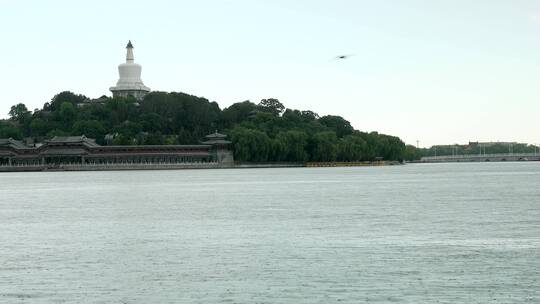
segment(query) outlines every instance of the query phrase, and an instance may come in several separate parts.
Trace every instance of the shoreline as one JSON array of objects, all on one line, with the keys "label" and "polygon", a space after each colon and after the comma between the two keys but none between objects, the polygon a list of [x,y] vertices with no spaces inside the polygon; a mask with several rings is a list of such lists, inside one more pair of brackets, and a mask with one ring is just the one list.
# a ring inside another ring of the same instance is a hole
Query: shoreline
[{"label": "shoreline", "polygon": [[236,169],[291,168],[318,168],[341,167],[372,167],[400,165],[404,164],[396,161],[377,161],[375,162],[320,162],[298,163],[241,163],[228,165],[216,163],[171,164],[122,164],[100,165],[69,165],[45,166],[41,165],[33,166],[0,166],[0,173],[17,172],[53,172],[76,171],[126,171],[149,170],[179,170],[202,169]]}]

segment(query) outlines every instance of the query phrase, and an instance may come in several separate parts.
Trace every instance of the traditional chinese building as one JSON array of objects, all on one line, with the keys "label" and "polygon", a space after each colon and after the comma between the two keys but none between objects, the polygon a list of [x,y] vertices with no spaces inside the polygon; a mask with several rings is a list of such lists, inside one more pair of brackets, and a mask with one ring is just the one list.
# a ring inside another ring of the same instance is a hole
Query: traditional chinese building
[{"label": "traditional chinese building", "polygon": [[227,148],[228,142],[222,137],[213,143],[211,138],[200,145],[154,145],[132,146],[101,146],[92,139],[81,136],[73,137],[55,137],[36,147],[28,147],[19,141],[11,139],[0,139],[0,167],[34,167],[39,170],[69,167],[87,168],[98,167],[106,169],[107,167],[122,168],[153,168],[197,167],[227,167],[233,165],[232,153]]},{"label": "traditional chinese building", "polygon": [[212,152],[213,150],[213,157],[217,160],[222,163],[231,164],[233,163],[233,153],[228,148],[231,142],[226,140],[226,135],[218,133],[216,129],[216,132],[212,134],[206,136],[206,140],[202,142],[202,144],[209,145],[213,146]]}]

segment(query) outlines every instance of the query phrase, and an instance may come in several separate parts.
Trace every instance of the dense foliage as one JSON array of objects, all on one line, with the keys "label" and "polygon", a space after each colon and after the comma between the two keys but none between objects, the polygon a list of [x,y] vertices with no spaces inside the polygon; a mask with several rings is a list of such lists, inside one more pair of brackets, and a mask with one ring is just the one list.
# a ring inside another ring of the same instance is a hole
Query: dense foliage
[{"label": "dense foliage", "polygon": [[218,130],[230,136],[236,159],[240,161],[259,162],[352,161],[368,161],[377,159],[394,160],[403,160],[406,155],[406,147],[398,137],[357,131],[342,117],[329,115],[320,117],[314,112],[288,109],[276,99],[264,99],[258,105],[248,101],[236,103],[222,110],[216,102],[211,102],[206,99],[181,93],[152,92],[139,102],[132,98],[109,98],[104,96],[96,100],[89,100],[86,96],[63,92],[57,95],[40,110],[29,111],[24,104],[14,105],[9,112],[11,118],[6,121],[0,121],[0,138],[12,137],[16,139],[33,138],[38,141],[56,136],[83,135],[96,139],[99,144],[127,145],[138,144],[195,144],[206,135]]}]

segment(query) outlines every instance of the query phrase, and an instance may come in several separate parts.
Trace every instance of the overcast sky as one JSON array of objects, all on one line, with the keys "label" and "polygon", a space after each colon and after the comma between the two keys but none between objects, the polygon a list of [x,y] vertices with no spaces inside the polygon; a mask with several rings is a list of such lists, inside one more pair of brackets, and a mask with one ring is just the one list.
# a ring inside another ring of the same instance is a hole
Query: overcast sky
[{"label": "overcast sky", "polygon": [[[540,144],[540,0],[388,0],[384,1],[362,0],[291,0],[105,1],[49,1],[0,0],[0,117],[6,117],[11,105],[22,102],[30,109],[39,108],[57,93],[67,90],[93,97],[110,94],[109,87],[115,85],[118,77],[117,66],[125,60],[125,45],[130,38],[135,46],[135,61],[143,66],[142,79],[152,90],[184,92],[217,101],[223,109],[235,102],[250,100],[257,103],[263,98],[276,97],[289,108],[314,111],[322,115],[331,114],[345,116],[357,129],[397,135],[408,143],[422,145],[464,143],[471,141],[517,141]],[[347,60],[332,60],[340,54],[355,54]]]}]

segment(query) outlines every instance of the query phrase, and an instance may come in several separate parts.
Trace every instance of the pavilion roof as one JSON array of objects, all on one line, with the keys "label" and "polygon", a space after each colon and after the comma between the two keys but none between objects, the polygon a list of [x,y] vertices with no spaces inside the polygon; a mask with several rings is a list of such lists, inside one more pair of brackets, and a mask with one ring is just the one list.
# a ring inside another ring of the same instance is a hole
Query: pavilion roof
[{"label": "pavilion roof", "polygon": [[24,149],[29,148],[20,141],[12,139],[13,138],[9,138],[7,139],[0,139],[0,146],[9,147],[11,147],[17,149]]},{"label": "pavilion roof", "polygon": [[202,144],[208,145],[225,144],[231,144],[231,141],[229,141],[221,139],[210,139],[212,140],[203,141]]},{"label": "pavilion roof", "polygon": [[215,132],[206,136],[205,137],[205,138],[210,139],[223,139],[227,137],[227,135],[221,134],[217,132],[217,129]]},{"label": "pavilion roof", "polygon": [[55,144],[60,143],[81,143],[87,146],[89,146],[96,147],[101,146],[96,143],[94,139],[87,138],[87,137],[83,135],[84,136],[68,136],[64,137],[56,136],[51,139],[46,141],[46,143],[51,143]]}]

